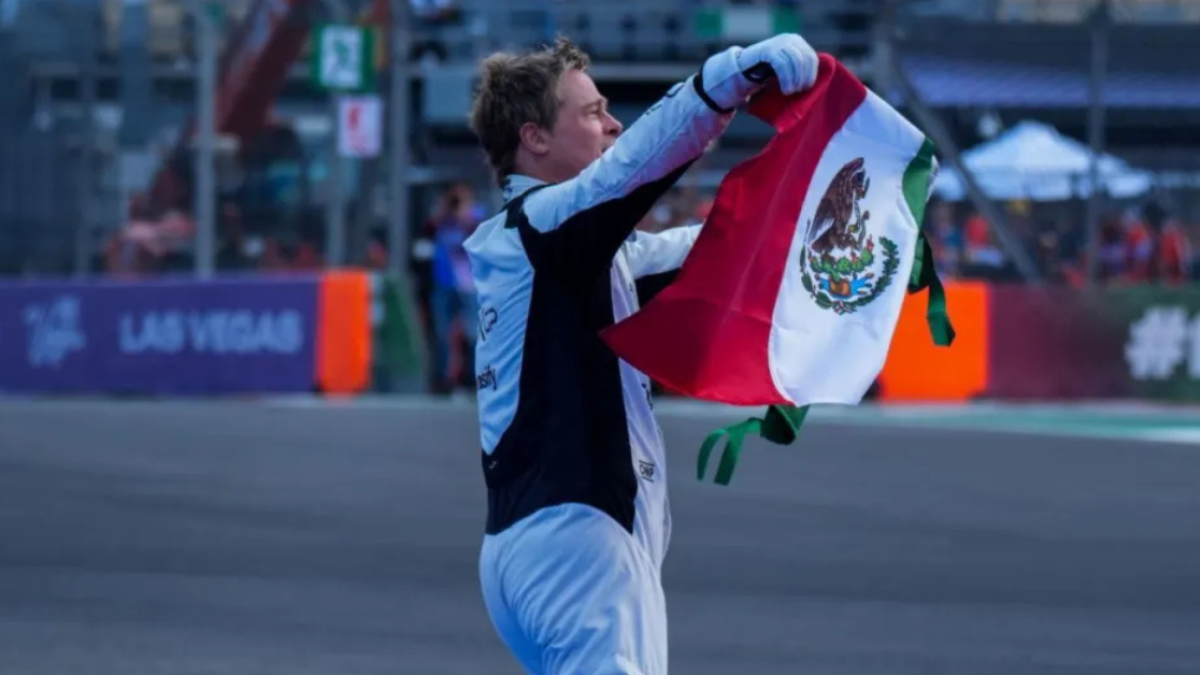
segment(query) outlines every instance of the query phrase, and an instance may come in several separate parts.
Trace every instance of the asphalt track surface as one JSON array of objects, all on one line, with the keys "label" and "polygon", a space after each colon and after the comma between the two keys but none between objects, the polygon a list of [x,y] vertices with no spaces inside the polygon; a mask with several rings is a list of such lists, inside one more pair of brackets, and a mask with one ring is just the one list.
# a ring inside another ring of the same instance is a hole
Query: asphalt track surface
[{"label": "asphalt track surface", "polygon": [[[470,408],[281,409],[246,403],[0,404],[0,675],[313,674],[518,674],[492,632],[479,598],[475,566],[485,505]],[[1185,674],[1200,673],[1200,449],[1192,446],[951,431],[815,424],[804,431],[803,446],[783,449],[751,441],[730,488],[696,482],[694,452],[712,421],[668,417],[662,421],[671,450],[675,533],[666,568],[672,672],[685,675],[787,673],[922,675]]]}]

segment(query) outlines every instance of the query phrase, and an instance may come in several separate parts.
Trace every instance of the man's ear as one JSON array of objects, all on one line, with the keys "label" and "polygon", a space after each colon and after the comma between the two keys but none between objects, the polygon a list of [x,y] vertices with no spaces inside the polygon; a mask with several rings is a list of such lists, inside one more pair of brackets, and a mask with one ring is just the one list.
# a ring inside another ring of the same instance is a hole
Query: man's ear
[{"label": "man's ear", "polygon": [[519,134],[521,143],[529,152],[536,156],[540,156],[545,154],[549,151],[548,132],[530,121],[521,126]]}]

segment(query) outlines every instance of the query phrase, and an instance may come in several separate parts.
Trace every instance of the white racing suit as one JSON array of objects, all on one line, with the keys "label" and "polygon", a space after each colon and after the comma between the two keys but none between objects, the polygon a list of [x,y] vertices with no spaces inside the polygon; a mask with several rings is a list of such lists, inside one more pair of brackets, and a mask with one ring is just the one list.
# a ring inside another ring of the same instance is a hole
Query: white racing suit
[{"label": "white racing suit", "polygon": [[637,310],[636,278],[679,268],[698,234],[699,225],[655,234],[633,232],[637,223],[727,126],[734,110],[757,86],[741,74],[733,50],[712,57],[700,72],[674,87],[618,138],[614,146],[573,180],[547,186],[525,176],[511,176],[505,187],[505,210],[483,223],[467,242],[480,307],[476,361],[483,469],[487,490],[487,520],[480,561],[483,597],[496,631],[529,673],[544,675],[664,675],[667,671],[667,623],[660,571],[670,537],[671,524],[666,487],[666,459],[661,432],[653,417],[649,379],[607,350],[597,332]]}]

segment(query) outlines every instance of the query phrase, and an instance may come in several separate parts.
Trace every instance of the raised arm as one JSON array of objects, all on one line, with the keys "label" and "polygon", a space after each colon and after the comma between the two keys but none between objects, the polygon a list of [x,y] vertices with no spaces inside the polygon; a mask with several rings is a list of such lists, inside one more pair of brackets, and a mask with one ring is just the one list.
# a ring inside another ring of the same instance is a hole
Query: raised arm
[{"label": "raised arm", "polygon": [[613,146],[573,179],[531,193],[523,209],[528,228],[521,228],[525,247],[536,270],[553,274],[566,282],[587,282],[607,270],[619,248],[653,204],[727,127],[735,109],[746,101],[773,73],[784,93],[793,93],[811,86],[817,75],[818,56],[799,36],[788,34],[775,37],[745,49],[734,47],[708,58],[696,74],[674,86],[618,138]]}]

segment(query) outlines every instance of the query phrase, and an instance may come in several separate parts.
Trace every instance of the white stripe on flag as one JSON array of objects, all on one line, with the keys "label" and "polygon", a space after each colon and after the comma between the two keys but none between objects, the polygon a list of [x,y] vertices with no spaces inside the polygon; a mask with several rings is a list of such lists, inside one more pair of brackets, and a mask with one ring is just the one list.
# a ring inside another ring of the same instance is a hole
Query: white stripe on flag
[{"label": "white stripe on flag", "polygon": [[[817,167],[797,225],[775,309],[769,349],[771,371],[776,388],[796,404],[829,403],[857,404],[882,368],[905,295],[919,231],[903,195],[903,175],[926,139],[922,133],[872,92],[829,142]],[[832,249],[813,256],[810,241],[822,232],[815,218],[828,189],[840,226]],[[870,182],[862,199],[851,199],[849,185],[840,198],[831,182],[856,158],[863,158],[862,176]],[[848,231],[852,224],[866,222],[865,235]],[[801,265],[802,250],[805,256],[804,272]]]}]

